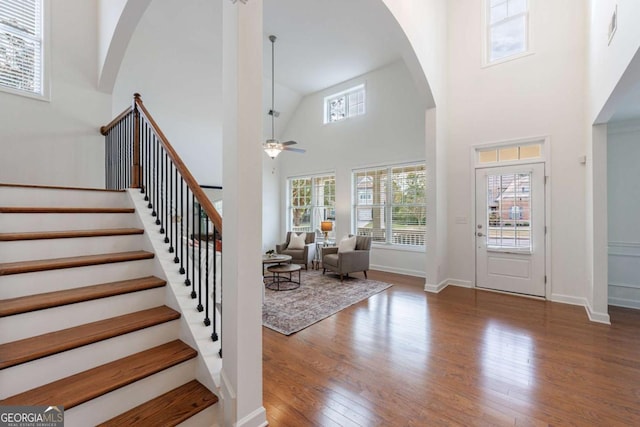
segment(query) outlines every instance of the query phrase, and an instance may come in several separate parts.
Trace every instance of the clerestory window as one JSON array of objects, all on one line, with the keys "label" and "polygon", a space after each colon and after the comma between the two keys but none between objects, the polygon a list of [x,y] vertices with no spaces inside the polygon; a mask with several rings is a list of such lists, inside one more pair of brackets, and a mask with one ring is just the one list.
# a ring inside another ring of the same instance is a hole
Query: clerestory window
[{"label": "clerestory window", "polygon": [[340,121],[347,118],[365,114],[365,86],[362,84],[344,91],[325,97],[324,119],[324,123],[328,123]]},{"label": "clerestory window", "polygon": [[486,36],[487,54],[486,63],[492,63],[497,62],[526,53],[530,50],[529,29],[530,23],[529,16],[530,0],[486,0]]}]

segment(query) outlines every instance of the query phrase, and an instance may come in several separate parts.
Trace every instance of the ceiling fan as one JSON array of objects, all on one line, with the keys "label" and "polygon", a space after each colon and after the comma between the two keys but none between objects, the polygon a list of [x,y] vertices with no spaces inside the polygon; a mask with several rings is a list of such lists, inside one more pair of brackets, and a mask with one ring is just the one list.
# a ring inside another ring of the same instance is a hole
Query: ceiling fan
[{"label": "ceiling fan", "polygon": [[306,150],[292,147],[290,146],[298,143],[294,141],[279,142],[274,135],[274,119],[279,116],[280,113],[275,110],[274,105],[274,91],[275,85],[274,62],[274,47],[277,36],[271,35],[268,37],[272,44],[272,90],[271,97],[272,102],[271,109],[268,114],[271,116],[271,138],[266,140],[263,144],[264,151],[273,159],[282,151],[290,151],[300,153],[305,153]]}]

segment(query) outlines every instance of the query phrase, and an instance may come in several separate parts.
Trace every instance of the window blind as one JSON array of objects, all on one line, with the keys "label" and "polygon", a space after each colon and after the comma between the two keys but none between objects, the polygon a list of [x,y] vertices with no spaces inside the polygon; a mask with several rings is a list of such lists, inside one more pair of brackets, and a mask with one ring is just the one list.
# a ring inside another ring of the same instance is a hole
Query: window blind
[{"label": "window blind", "polygon": [[30,93],[42,94],[42,0],[1,0],[0,5],[0,86]]}]

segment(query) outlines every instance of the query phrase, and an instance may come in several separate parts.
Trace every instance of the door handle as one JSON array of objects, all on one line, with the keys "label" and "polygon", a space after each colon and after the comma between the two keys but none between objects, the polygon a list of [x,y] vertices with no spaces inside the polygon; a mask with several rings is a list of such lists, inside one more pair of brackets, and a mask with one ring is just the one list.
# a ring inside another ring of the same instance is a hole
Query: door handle
[{"label": "door handle", "polygon": [[479,237],[481,237],[485,235],[481,232],[478,232],[477,235]]}]

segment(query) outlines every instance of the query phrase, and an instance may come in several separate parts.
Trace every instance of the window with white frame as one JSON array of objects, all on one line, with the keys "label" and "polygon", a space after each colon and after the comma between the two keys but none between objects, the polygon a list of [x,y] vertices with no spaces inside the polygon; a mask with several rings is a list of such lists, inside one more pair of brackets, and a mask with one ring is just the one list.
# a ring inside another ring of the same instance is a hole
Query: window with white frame
[{"label": "window with white frame", "polygon": [[42,96],[44,95],[43,72],[44,65],[43,54],[43,0],[1,0],[0,5],[0,89],[15,93]]},{"label": "window with white frame", "polygon": [[335,231],[335,175],[331,174],[323,175],[289,178],[288,185],[289,230],[299,232],[313,232],[321,228],[321,222],[326,221],[330,221],[334,223],[333,228]]},{"label": "window with white frame", "polygon": [[486,10],[487,63],[491,63],[524,53],[529,50],[529,4],[530,0],[485,0],[487,11]]},{"label": "window with white frame", "polygon": [[399,245],[420,246],[425,246],[426,218],[426,172],[424,163],[416,164],[396,165],[354,170],[352,174],[353,178],[354,200],[353,212],[354,228],[357,235],[364,235],[372,237],[373,242]]},{"label": "window with white frame", "polygon": [[342,92],[325,97],[324,123],[329,123],[339,121],[351,117],[365,114],[365,86],[362,84]]}]

